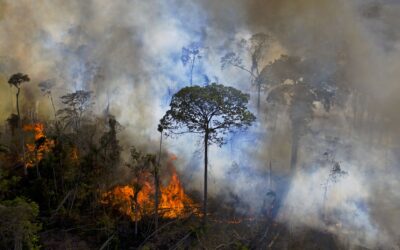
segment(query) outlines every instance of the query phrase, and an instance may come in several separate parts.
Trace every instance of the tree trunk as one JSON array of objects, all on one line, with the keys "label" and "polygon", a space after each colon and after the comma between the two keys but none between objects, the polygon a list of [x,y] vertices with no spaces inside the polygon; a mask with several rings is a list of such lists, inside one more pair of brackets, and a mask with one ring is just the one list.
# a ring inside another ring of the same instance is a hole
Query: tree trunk
[{"label": "tree trunk", "polygon": [[55,171],[54,164],[52,164],[53,180],[54,184],[54,188],[56,196],[58,196],[58,191],[57,184],[56,175]]},{"label": "tree trunk", "polygon": [[192,86],[193,82],[192,84],[193,76],[193,71],[196,57],[194,56],[192,61],[190,75],[190,86]]},{"label": "tree trunk", "polygon": [[50,94],[50,98],[53,110],[54,114],[56,120],[57,118],[57,114],[54,103],[53,98],[51,92]]},{"label": "tree trunk", "polygon": [[291,152],[291,156],[290,167],[292,172],[296,169],[298,154],[299,137],[295,135],[292,136]]},{"label": "tree trunk", "polygon": [[135,226],[134,230],[135,238],[137,237],[138,233],[138,208],[137,195],[135,195],[135,205],[134,210],[135,222]]},{"label": "tree trunk", "polygon": [[20,119],[20,115],[19,104],[19,99],[20,89],[18,86],[16,96],[16,104],[18,119],[18,125],[20,128],[20,121],[19,123]]},{"label": "tree trunk", "polygon": [[323,200],[322,209],[322,217],[325,222],[326,220],[326,207],[327,193],[328,189],[329,179],[328,179],[325,184],[323,188],[324,188]]},{"label": "tree trunk", "polygon": [[16,99],[17,117],[18,115],[17,129],[19,129],[20,143],[21,141],[22,147],[22,151],[24,162],[24,175],[26,175],[28,174],[27,167],[25,163],[25,149],[24,136],[22,132],[22,127],[20,114],[19,103],[19,99],[20,89],[21,88],[17,87]]},{"label": "tree trunk", "polygon": [[138,234],[138,225],[137,212],[137,208],[135,208],[135,227],[134,232],[136,238]]},{"label": "tree trunk", "polygon": [[40,180],[41,177],[39,167],[39,163],[37,159],[38,159],[38,155],[37,153],[38,149],[35,149],[35,164],[37,175],[37,176]]},{"label": "tree trunk", "polygon": [[14,232],[15,236],[14,234],[14,250],[22,250],[22,239],[21,239],[22,237],[20,236],[20,232]]},{"label": "tree trunk", "polygon": [[[162,132],[160,134],[160,142],[159,153],[158,162],[156,166],[155,167],[155,227],[156,233],[158,229],[158,217],[159,195],[159,178],[158,173],[160,165],[161,154],[162,146],[162,137],[163,139]],[[157,236],[157,232],[156,234]]]},{"label": "tree trunk", "polygon": [[204,190],[203,217],[203,224],[205,225],[207,222],[207,180],[208,162],[208,142],[209,136],[208,131],[205,132],[204,143],[205,150],[204,153]]},{"label": "tree trunk", "polygon": [[269,162],[269,171],[268,180],[269,190],[272,190],[272,175],[271,177],[272,173],[272,168],[271,159]]},{"label": "tree trunk", "polygon": [[260,83],[257,83],[257,115],[259,115],[260,109],[260,105],[261,85]]}]

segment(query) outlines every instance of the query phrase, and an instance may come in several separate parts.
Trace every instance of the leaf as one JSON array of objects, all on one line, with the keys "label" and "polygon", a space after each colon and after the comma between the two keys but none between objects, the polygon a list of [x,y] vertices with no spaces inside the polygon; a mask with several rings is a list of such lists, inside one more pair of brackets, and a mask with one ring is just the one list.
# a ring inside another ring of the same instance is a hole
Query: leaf
[{"label": "leaf", "polygon": [[224,135],[233,129],[243,129],[251,125],[256,117],[246,108],[249,100],[249,95],[243,93],[239,90],[219,84],[214,83],[203,87],[198,86],[186,87],[177,92],[172,98],[169,109],[160,121],[160,125],[166,130],[167,134],[177,134],[192,133],[203,134],[208,133],[210,142],[220,145],[224,144]]},{"label": "leaf", "polygon": [[29,76],[27,74],[17,73],[15,74],[13,74],[8,81],[9,84],[15,86],[17,88],[24,82],[29,82],[30,80]]}]

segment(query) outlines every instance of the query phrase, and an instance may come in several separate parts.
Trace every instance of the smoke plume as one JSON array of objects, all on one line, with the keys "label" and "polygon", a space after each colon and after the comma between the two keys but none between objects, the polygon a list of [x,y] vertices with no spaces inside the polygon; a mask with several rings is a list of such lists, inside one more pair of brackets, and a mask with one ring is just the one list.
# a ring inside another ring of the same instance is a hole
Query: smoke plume
[{"label": "smoke plume", "polygon": [[[126,150],[130,145],[140,145],[154,151],[157,149],[159,134],[156,129],[159,120],[167,109],[172,94],[189,83],[189,72],[180,60],[182,48],[196,42],[201,47],[202,57],[194,67],[194,84],[203,85],[209,81],[234,86],[252,95],[251,110],[256,111],[255,99],[256,93],[246,73],[234,68],[221,70],[220,59],[228,50],[235,50],[241,39],[249,39],[252,34],[263,32],[270,34],[274,39],[264,58],[265,65],[284,54],[316,59],[322,67],[314,69],[316,74],[325,74],[320,68],[335,67],[345,61],[343,75],[338,85],[336,103],[328,113],[317,105],[309,133],[301,136],[297,171],[291,178],[278,218],[297,229],[306,226],[332,231],[344,242],[371,247],[395,247],[399,239],[398,228],[400,224],[399,168],[398,161],[400,117],[397,110],[400,105],[400,70],[400,32],[398,28],[400,5],[396,0],[347,1],[343,0],[287,0],[155,1],[122,0],[118,1],[55,1],[45,0],[35,3],[29,0],[2,0],[0,4],[0,116],[3,121],[15,110],[15,92],[7,83],[8,77],[17,72],[28,73],[32,81],[22,86],[22,113],[26,115],[33,106],[39,118],[50,119],[52,114],[49,100],[39,92],[38,86],[40,82],[50,79],[57,83],[53,91],[57,108],[63,107],[58,97],[66,93],[81,89],[93,91],[95,96],[95,113],[101,115],[107,108],[125,128],[119,138]],[[229,198],[232,192],[255,213],[261,212],[267,191],[281,185],[289,172],[291,123],[284,111],[274,120],[269,119],[267,97],[262,94],[263,108],[256,125],[248,131],[234,134],[222,148],[210,147],[210,193]],[[187,187],[202,191],[202,150],[197,137],[189,135],[172,140],[166,139],[165,149],[178,155],[178,168],[187,181]],[[336,162],[346,174],[334,181],[329,181],[331,166]],[[243,55],[245,64],[251,60]],[[331,223],[326,223],[329,214]]]}]

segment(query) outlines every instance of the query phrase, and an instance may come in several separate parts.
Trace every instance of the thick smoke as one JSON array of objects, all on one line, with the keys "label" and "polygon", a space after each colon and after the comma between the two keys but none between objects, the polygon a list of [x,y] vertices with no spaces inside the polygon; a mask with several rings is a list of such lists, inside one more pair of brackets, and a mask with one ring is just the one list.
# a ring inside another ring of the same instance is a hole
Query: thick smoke
[{"label": "thick smoke", "polygon": [[[313,133],[301,138],[302,147],[299,165],[302,169],[296,174],[290,187],[281,218],[295,225],[312,225],[333,231],[357,244],[375,247],[381,244],[387,247],[396,245],[399,236],[396,230],[399,224],[399,196],[397,192],[398,186],[398,171],[397,157],[399,117],[396,111],[399,104],[398,69],[399,64],[398,17],[394,14],[400,9],[400,5],[395,1],[308,1],[272,1],[249,4],[250,27],[267,27],[272,30],[289,53],[318,58],[323,63],[339,62],[338,56],[342,54],[347,60],[344,82],[353,92],[342,107],[336,107],[328,114],[320,114],[310,127]],[[348,174],[327,190],[327,202],[323,203],[323,181],[329,177],[329,167],[325,167],[319,160],[326,153],[332,156]],[[336,228],[321,222],[321,214],[326,209],[336,213]],[[361,110],[351,109],[351,102],[361,102]],[[265,146],[268,152],[277,147],[278,139],[274,144]],[[267,154],[266,162],[275,156]]]},{"label": "thick smoke", "polygon": [[[28,73],[32,80],[22,87],[22,109],[25,114],[33,107],[40,118],[51,118],[50,104],[37,88],[39,82],[49,79],[56,81],[55,97],[80,89],[86,89],[95,92],[95,113],[102,114],[107,107],[124,127],[121,137],[124,146],[141,145],[153,150],[157,149],[157,125],[168,106],[171,95],[189,82],[188,69],[180,62],[181,48],[195,42],[201,44],[203,56],[196,66],[194,84],[205,84],[205,75],[209,80],[237,87],[256,96],[248,75],[232,67],[221,72],[220,57],[229,49],[236,49],[237,42],[258,32],[269,32],[275,39],[264,60],[266,64],[284,54],[317,59],[321,65],[338,65],[343,59],[346,64],[339,90],[347,90],[329,113],[318,109],[308,134],[302,136],[297,171],[288,187],[286,198],[278,217],[294,227],[311,226],[336,233],[345,242],[369,246],[394,246],[399,236],[396,230],[400,224],[398,167],[396,154],[399,146],[398,130],[400,123],[397,107],[399,107],[400,49],[398,25],[400,5],[395,0],[365,1],[326,0],[184,1],[140,1],[136,0],[108,1],[41,1],[35,4],[28,0],[0,1],[0,116],[3,121],[15,109],[14,90],[7,85],[8,76],[16,72]],[[284,112],[274,121],[269,120],[263,109],[256,125],[249,132],[235,134],[222,149],[211,147],[210,158],[210,192],[229,198],[234,193],[247,207],[238,206],[238,210],[257,213],[262,209],[265,193],[283,183],[282,179],[289,173],[291,124]],[[192,189],[202,190],[202,149],[196,138],[189,135],[175,140],[166,140],[165,149],[178,155],[178,167]],[[325,192],[324,185],[328,179],[333,162],[338,162],[346,174],[336,182],[330,182]],[[325,214],[333,216],[331,225],[322,219]],[[271,162],[272,184],[268,179]],[[253,97],[251,110],[255,111],[255,101]],[[268,107],[263,95],[262,106]],[[61,109],[61,103],[57,101],[56,106]]]}]

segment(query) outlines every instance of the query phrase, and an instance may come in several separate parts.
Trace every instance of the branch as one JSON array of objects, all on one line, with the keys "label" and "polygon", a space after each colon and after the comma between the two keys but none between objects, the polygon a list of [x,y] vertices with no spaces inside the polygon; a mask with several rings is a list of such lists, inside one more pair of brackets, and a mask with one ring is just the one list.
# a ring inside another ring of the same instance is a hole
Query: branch
[{"label": "branch", "polygon": [[51,217],[52,218],[56,215],[59,210],[63,205],[69,197],[71,195],[72,191],[71,189],[65,196],[64,198],[60,203],[56,209]]},{"label": "branch", "polygon": [[105,249],[110,241],[114,238],[114,234],[112,234],[102,245],[100,249],[101,250]]},{"label": "branch", "polygon": [[171,131],[170,129],[170,133],[175,135],[179,135],[191,133],[198,134],[203,134],[204,132],[189,131],[177,132]]},{"label": "branch", "polygon": [[[151,234],[139,245],[138,249],[142,249],[140,248],[153,236],[169,225],[181,220],[181,218],[178,218],[174,220],[169,222],[164,225],[160,227],[159,228],[159,229],[155,231]],[[192,217],[193,213],[189,215],[188,218],[185,219],[185,221],[189,220]]]},{"label": "branch", "polygon": [[215,250],[223,248],[225,249],[228,248],[229,250],[229,246],[233,245],[234,244],[236,243],[233,241],[225,244],[221,244],[216,247]]},{"label": "branch", "polygon": [[271,249],[274,244],[279,237],[281,232],[282,231],[279,231],[272,240],[268,246],[269,249]]},{"label": "branch", "polygon": [[192,231],[191,231],[187,234],[180,240],[175,244],[173,248],[169,248],[173,250],[174,250],[178,248],[180,244],[186,240],[192,233]]},{"label": "branch", "polygon": [[236,67],[247,72],[255,79],[258,77],[256,76],[249,70],[245,68],[244,67],[237,64],[234,64],[230,62],[228,63],[231,64],[231,65]]},{"label": "branch", "polygon": [[215,116],[213,115],[221,115],[222,113],[217,114],[218,112],[222,112],[220,109],[220,107],[216,107],[216,109],[211,113],[208,121],[211,121],[213,119],[211,118]]}]

